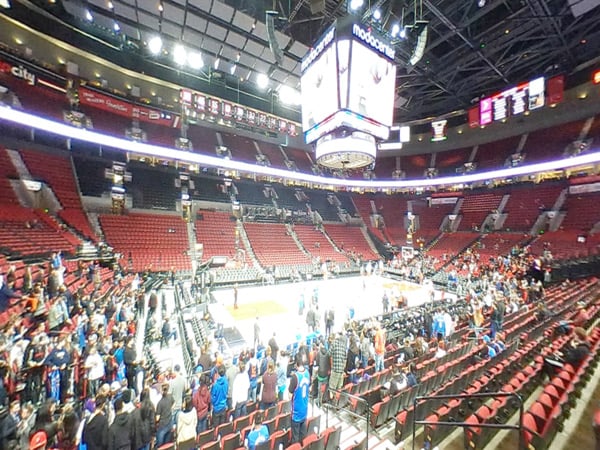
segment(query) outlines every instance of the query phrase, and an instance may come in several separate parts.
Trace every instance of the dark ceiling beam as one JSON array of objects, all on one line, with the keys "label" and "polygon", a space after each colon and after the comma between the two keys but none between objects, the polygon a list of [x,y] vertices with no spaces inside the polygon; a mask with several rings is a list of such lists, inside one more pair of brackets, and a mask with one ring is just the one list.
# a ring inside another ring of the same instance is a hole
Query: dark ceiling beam
[{"label": "dark ceiling beam", "polygon": [[285,30],[287,30],[294,22],[294,20],[296,16],[299,12],[304,4],[306,0],[299,0],[296,4],[293,10],[291,10],[289,15],[288,18],[288,23],[284,29]]},{"label": "dark ceiling beam", "polygon": [[568,46],[565,38],[559,25],[556,20],[556,16],[552,14],[545,0],[526,0],[527,5],[534,14],[542,27],[547,31],[549,35],[553,35],[555,39],[557,38],[562,51],[564,51],[569,60],[570,66],[575,68],[576,64],[576,61],[571,52]]},{"label": "dark ceiling beam", "polygon": [[[485,16],[496,10],[500,3],[494,2],[490,7],[482,8],[478,8],[474,13],[465,16],[465,20],[454,26],[454,29],[459,30],[466,30]],[[430,45],[432,49],[447,41],[449,35],[452,36],[456,34],[451,28],[450,33],[440,33],[440,37],[432,41]],[[511,14],[502,20],[498,20],[498,24],[497,27],[502,27],[503,21],[506,20],[510,20],[521,15],[522,9]],[[485,31],[488,32],[492,32],[495,27],[493,27]],[[437,15],[432,11],[433,15],[437,17]],[[425,0],[425,4],[429,2]],[[467,7],[467,14],[469,10]],[[464,3],[470,3],[469,1]],[[492,6],[496,4],[496,7]],[[442,20],[438,16],[438,19]]]},{"label": "dark ceiling beam", "polygon": [[467,46],[472,49],[479,58],[492,68],[493,71],[503,80],[508,83],[508,80],[502,72],[479,50],[475,46],[441,11],[429,0],[424,0],[424,3],[439,20],[443,23],[453,32],[464,41]]}]

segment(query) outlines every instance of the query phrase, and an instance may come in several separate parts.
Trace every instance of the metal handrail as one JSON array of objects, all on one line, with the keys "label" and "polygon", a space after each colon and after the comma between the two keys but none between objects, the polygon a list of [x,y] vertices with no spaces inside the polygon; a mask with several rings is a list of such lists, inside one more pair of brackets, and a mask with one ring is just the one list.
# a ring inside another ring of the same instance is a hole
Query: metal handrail
[{"label": "metal handrail", "polygon": [[336,406],[330,403],[328,403],[325,409],[326,413],[326,427],[328,427],[328,415],[330,407],[334,407],[338,409],[338,410],[342,410],[349,414],[353,417],[366,420],[366,449],[368,450],[369,434],[370,423],[371,409],[367,401],[363,398],[347,392],[327,387],[325,393],[330,392],[340,394],[340,398],[343,395],[349,398],[354,399],[366,406],[366,415],[362,415],[344,407]]},{"label": "metal handrail", "polygon": [[[522,398],[518,393],[510,392],[492,392],[490,393],[482,393],[466,394],[418,396],[413,400],[413,423],[412,448],[415,449],[416,425],[427,425],[448,426],[466,428],[474,425],[467,422],[444,422],[421,420],[416,420],[417,416],[416,412],[420,401],[424,403],[428,400],[436,399],[439,400],[483,398],[504,397],[512,397],[518,400],[519,404],[519,425],[481,423],[477,424],[476,428],[490,428],[516,430],[522,430],[523,425],[524,403]],[[523,433],[519,432],[519,449],[524,449]]]}]

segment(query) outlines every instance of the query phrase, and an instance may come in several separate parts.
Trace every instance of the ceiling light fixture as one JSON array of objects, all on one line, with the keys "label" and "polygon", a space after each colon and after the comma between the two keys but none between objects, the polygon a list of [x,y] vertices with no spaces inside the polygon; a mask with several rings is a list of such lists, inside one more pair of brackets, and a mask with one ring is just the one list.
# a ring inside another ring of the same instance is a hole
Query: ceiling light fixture
[{"label": "ceiling light fixture", "polygon": [[148,48],[151,53],[155,55],[159,54],[162,49],[163,44],[162,40],[160,36],[153,36],[148,42]]},{"label": "ceiling light fixture", "polygon": [[187,53],[185,47],[181,44],[176,44],[173,51],[173,60],[177,65],[181,66],[185,65],[185,64],[187,60]]},{"label": "ceiling light fixture", "polygon": [[299,105],[301,99],[299,91],[285,84],[281,84],[279,90],[279,98],[282,103],[292,105]]},{"label": "ceiling light fixture", "polygon": [[199,52],[189,52],[187,56],[187,65],[194,70],[199,70],[203,68],[204,66],[204,62],[202,56]]},{"label": "ceiling light fixture", "polygon": [[362,0],[351,0],[350,5],[350,7],[351,11],[355,11],[362,7],[364,3],[364,1]]},{"label": "ceiling light fixture", "polygon": [[258,73],[256,76],[256,82],[258,87],[262,90],[266,89],[269,83],[269,79],[267,75],[263,73]]},{"label": "ceiling light fixture", "polygon": [[85,17],[88,22],[92,22],[93,21],[93,17],[91,13],[87,8],[85,11]]}]

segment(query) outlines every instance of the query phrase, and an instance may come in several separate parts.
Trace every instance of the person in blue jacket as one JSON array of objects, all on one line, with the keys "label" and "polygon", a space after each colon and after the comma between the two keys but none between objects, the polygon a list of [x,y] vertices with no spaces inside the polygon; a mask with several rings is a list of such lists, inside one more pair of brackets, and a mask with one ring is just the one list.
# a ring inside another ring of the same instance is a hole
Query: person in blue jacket
[{"label": "person in blue jacket", "polygon": [[227,397],[228,389],[228,383],[227,378],[225,375],[225,368],[221,365],[218,370],[218,376],[211,389],[211,400],[213,408],[212,419],[212,425],[215,427],[226,422]]}]

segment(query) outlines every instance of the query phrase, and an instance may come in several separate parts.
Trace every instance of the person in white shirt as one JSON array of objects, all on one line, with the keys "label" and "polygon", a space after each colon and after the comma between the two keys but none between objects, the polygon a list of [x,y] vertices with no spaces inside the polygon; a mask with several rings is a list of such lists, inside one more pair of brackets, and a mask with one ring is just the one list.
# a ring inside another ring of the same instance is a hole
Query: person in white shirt
[{"label": "person in white shirt", "polygon": [[436,359],[440,359],[447,355],[446,346],[446,345],[444,341],[440,341],[438,345],[438,347],[436,351],[435,356]]},{"label": "person in white shirt", "polygon": [[443,316],[445,324],[445,336],[446,338],[452,335],[454,331],[454,322],[451,315],[446,311],[443,314]]},{"label": "person in white shirt", "polygon": [[85,361],[84,365],[87,370],[88,386],[88,393],[90,398],[94,398],[98,392],[101,382],[105,375],[105,366],[102,357],[98,352],[96,346],[90,346],[89,353]]},{"label": "person in white shirt", "polygon": [[244,362],[239,362],[239,371],[234,380],[232,394],[232,404],[234,408],[234,419],[247,414],[247,404],[249,396],[250,384],[250,380],[246,370],[246,366]]}]

